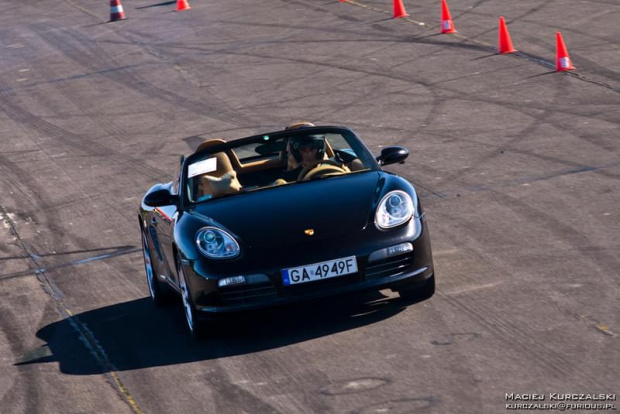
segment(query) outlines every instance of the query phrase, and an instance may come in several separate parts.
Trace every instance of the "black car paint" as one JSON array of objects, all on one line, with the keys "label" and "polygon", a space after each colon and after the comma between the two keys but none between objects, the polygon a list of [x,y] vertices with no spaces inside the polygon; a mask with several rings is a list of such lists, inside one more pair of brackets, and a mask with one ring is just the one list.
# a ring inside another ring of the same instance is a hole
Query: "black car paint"
[{"label": "black car paint", "polygon": [[[173,183],[152,186],[141,203],[141,225],[162,260],[153,264],[157,275],[163,275],[172,288],[179,289],[176,271],[177,259],[183,267],[197,309],[201,315],[244,310],[331,294],[370,288],[413,286],[422,283],[433,275],[432,257],[428,232],[423,211],[413,186],[403,178],[379,169],[255,191],[194,204],[174,193]],[[280,269],[349,256],[358,256],[360,270],[358,274],[310,283],[303,286],[283,286],[280,276]],[[226,304],[216,284],[220,277],[251,274],[267,275],[279,296],[266,303]],[[407,270],[397,276],[383,280],[364,280],[368,255],[375,250],[407,241],[414,245],[413,258]],[[393,190],[403,190],[412,197],[416,210],[410,221],[396,228],[385,230],[374,225],[374,216],[378,204],[384,195]],[[195,236],[199,229],[208,225],[219,227],[232,235],[241,246],[240,256],[231,259],[210,260],[201,255],[196,246]],[[149,195],[162,190],[170,194],[170,205],[153,208],[144,203]],[[303,231],[310,228],[315,229],[315,236],[306,236]],[[152,238],[154,225],[159,240]]]},{"label": "black car paint", "polygon": [[[241,242],[246,249],[259,247],[268,248],[284,245],[302,243],[309,237],[304,234],[305,229],[311,228],[315,230],[313,239],[337,238],[347,234],[360,232],[366,227],[371,216],[371,208],[376,201],[373,197],[379,176],[379,172],[367,172],[342,176],[337,179],[308,181],[297,185],[282,186],[243,195],[243,203],[224,198],[196,206],[196,211],[215,220],[234,233],[243,234]],[[332,217],[339,217],[337,225],[331,222]]]}]

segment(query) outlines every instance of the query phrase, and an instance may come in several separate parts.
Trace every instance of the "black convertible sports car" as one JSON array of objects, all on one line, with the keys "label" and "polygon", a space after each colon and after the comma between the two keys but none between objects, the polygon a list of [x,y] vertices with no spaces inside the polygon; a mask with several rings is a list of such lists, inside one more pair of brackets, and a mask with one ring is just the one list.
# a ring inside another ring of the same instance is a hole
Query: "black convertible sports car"
[{"label": "black convertible sports car", "polygon": [[190,333],[197,336],[209,330],[207,321],[225,314],[366,289],[393,289],[402,297],[423,299],[431,297],[436,289],[427,223],[414,187],[402,177],[382,170],[382,165],[404,162],[409,152],[403,147],[386,147],[376,159],[353,131],[348,128],[302,124],[295,127],[227,142],[219,139],[204,141],[191,156],[181,158],[180,166],[174,181],[153,186],[142,199],[139,218],[148,286],[155,305],[162,306],[177,292],[181,296]]}]

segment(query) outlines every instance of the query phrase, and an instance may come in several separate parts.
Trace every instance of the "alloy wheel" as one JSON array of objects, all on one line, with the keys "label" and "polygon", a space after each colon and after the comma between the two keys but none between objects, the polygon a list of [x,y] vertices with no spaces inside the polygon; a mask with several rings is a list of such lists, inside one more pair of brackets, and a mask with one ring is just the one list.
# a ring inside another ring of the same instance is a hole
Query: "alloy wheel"
[{"label": "alloy wheel", "polygon": [[188,287],[181,267],[179,264],[178,275],[179,275],[182,300],[185,314],[187,323],[190,330],[193,334],[195,328],[194,323],[193,311]]}]

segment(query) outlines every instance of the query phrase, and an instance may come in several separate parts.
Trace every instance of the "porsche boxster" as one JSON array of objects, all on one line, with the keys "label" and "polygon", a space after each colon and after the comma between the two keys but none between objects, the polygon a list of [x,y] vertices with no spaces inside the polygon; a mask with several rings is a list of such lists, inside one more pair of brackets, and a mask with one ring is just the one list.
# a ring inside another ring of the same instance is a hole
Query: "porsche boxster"
[{"label": "porsche boxster", "polygon": [[406,148],[395,146],[385,147],[376,158],[349,127],[307,125],[228,141],[213,139],[203,142],[194,153],[181,159],[174,181],[153,185],[141,200],[139,219],[147,283],[154,305],[161,306],[180,296],[189,332],[197,337],[211,330],[209,321],[228,314],[355,291],[391,289],[402,297],[419,300],[431,298],[436,288],[427,221],[414,186],[404,178],[383,170],[381,166],[404,162],[408,155]]}]

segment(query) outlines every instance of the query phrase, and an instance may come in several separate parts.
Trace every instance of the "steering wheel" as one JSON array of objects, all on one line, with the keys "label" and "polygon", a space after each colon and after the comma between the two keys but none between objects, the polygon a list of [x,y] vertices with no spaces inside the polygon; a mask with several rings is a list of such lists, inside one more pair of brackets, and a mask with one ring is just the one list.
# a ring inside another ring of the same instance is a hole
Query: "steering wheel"
[{"label": "steering wheel", "polygon": [[315,178],[330,174],[343,174],[348,172],[341,164],[335,161],[331,160],[324,160],[316,164],[303,168],[300,173],[298,177],[298,181],[306,181]]}]

